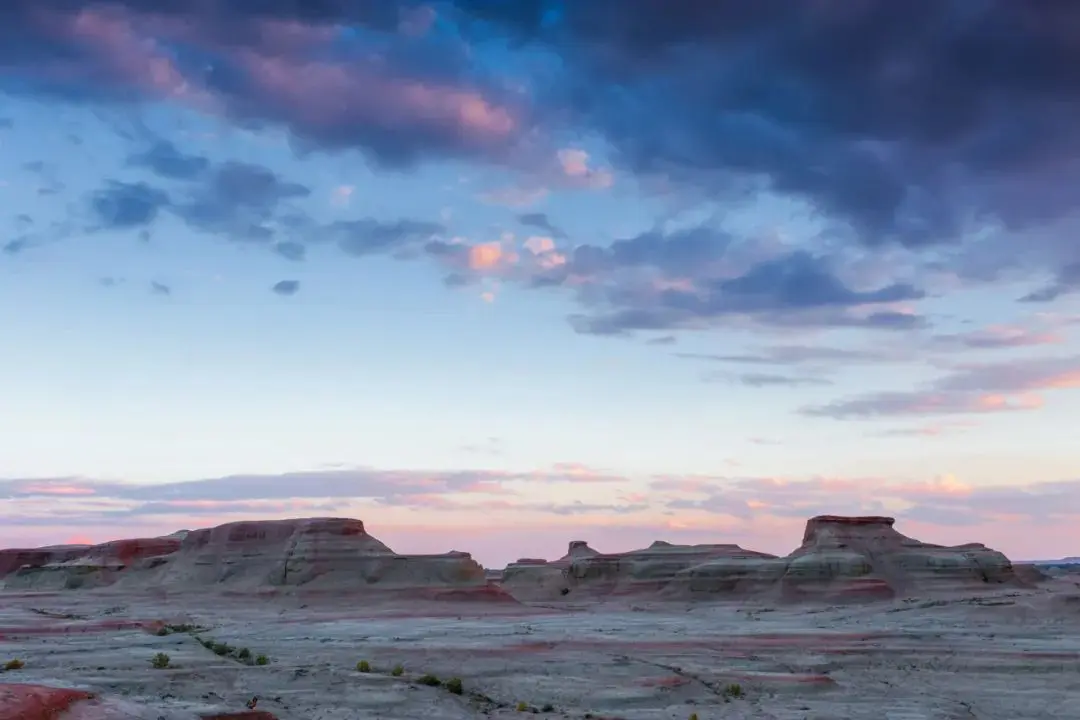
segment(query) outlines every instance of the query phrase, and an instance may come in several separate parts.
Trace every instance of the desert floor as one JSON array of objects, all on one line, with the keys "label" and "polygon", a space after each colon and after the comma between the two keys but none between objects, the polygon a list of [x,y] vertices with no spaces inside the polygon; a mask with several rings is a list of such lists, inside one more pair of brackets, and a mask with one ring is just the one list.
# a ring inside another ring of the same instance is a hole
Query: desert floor
[{"label": "desert floor", "polygon": [[[88,720],[111,718],[186,720],[214,712],[244,710],[245,701],[258,695],[258,706],[283,720],[422,719],[521,717],[518,704],[549,718],[735,718],[871,720],[1080,719],[1080,578],[1063,578],[1037,590],[988,592],[984,595],[842,607],[780,607],[721,604],[544,608],[454,603],[422,605],[399,598],[376,601],[362,596],[206,596],[151,593],[138,597],[111,592],[0,593],[0,663],[19,657],[26,666],[0,674],[0,682],[88,689],[99,697],[60,717]],[[249,665],[206,648],[190,632],[155,633],[161,622],[206,626],[198,636],[270,656],[267,666]],[[462,678],[463,695],[417,682],[423,674]],[[161,651],[171,656],[169,668],[155,669],[150,660]],[[357,672],[360,659],[371,663],[372,673]],[[406,671],[394,678],[388,670],[399,663]]]}]

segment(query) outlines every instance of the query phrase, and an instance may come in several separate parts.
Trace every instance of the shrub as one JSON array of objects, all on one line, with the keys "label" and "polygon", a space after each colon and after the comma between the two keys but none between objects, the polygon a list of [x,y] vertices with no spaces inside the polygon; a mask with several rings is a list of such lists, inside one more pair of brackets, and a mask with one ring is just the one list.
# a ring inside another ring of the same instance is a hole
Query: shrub
[{"label": "shrub", "polygon": [[691,713],[690,717],[689,715],[689,720],[698,720],[698,715],[695,711],[695,713]]},{"label": "shrub", "polygon": [[219,656],[223,656],[227,655],[234,649],[226,643],[220,642],[218,643],[213,643],[211,647],[212,651]]},{"label": "shrub", "polygon": [[356,670],[362,673],[370,673],[372,668],[368,660],[360,660],[356,666]]},{"label": "shrub", "polygon": [[236,657],[240,660],[245,662],[250,660],[252,656],[251,652],[248,648],[244,647],[237,652]]},{"label": "shrub", "polygon": [[526,712],[528,709],[528,704],[523,701],[519,701],[516,706],[516,712]]},{"label": "shrub", "polygon": [[269,664],[269,658],[264,654],[259,654],[255,660],[255,664],[260,666],[264,666]]},{"label": "shrub", "polygon": [[463,686],[462,681],[459,677],[454,677],[445,682],[445,687],[451,694],[461,695],[463,692]]},{"label": "shrub", "polygon": [[390,674],[394,677],[401,677],[404,673],[404,665],[398,664],[393,667]]},{"label": "shrub", "polygon": [[[541,707],[541,712],[548,713],[554,712],[555,710],[554,706],[550,703],[546,703]],[[695,716],[690,720],[697,720]]]},{"label": "shrub", "polygon": [[743,689],[739,683],[730,683],[724,686],[722,693],[725,698],[741,698],[744,694]]},{"label": "shrub", "polygon": [[421,684],[429,686],[434,687],[441,685],[440,679],[436,676],[432,674],[428,673],[419,678],[418,681]]},{"label": "shrub", "polygon": [[155,654],[151,661],[152,666],[157,669],[163,669],[169,667],[171,660],[169,655],[160,651],[159,653]]},{"label": "shrub", "polygon": [[17,658],[15,658],[6,662],[3,667],[4,671],[10,671],[22,669],[25,665],[25,662]]}]

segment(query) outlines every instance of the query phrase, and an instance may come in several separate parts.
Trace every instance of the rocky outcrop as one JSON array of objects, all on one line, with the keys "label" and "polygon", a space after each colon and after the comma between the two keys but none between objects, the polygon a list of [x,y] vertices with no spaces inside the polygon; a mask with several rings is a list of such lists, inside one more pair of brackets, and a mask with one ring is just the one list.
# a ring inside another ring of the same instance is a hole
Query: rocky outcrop
[{"label": "rocky outcrop", "polygon": [[276,521],[238,522],[161,538],[118,541],[101,545],[31,551],[6,551],[6,568],[18,565],[3,578],[5,589],[70,589],[111,585],[125,588],[152,587],[174,590],[211,588],[250,589],[301,587],[315,589],[482,587],[486,585],[484,569],[465,552],[453,552],[437,555],[399,555],[365,531],[362,521],[342,518],[314,518]]},{"label": "rocky outcrop", "polygon": [[797,602],[805,601],[852,602],[893,598],[898,596],[998,585],[1025,585],[1006,556],[978,544],[945,547],[918,542],[895,531],[893,518],[820,516],[808,520],[801,546],[784,558],[743,549],[736,545],[708,545],[682,546],[655,541],[649,548],[616,554],[601,554],[575,542],[565,557],[550,563],[523,559],[505,569],[502,586],[520,600],[575,599],[641,593],[672,599],[716,600],[745,598]]},{"label": "rocky outcrop", "polygon": [[[126,575],[155,567],[160,559],[175,553],[180,547],[180,541],[172,538],[149,538],[121,540],[91,546],[61,546],[36,550],[0,551],[0,555],[11,553],[11,563],[0,564],[0,579],[6,589],[51,590],[89,588],[113,584]],[[9,567],[18,563],[18,567]]]}]

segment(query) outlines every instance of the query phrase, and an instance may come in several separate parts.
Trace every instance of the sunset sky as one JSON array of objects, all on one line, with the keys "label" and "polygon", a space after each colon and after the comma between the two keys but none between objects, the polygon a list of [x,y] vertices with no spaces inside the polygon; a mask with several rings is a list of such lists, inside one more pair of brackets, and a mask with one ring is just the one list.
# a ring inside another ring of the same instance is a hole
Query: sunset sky
[{"label": "sunset sky", "polygon": [[731,542],[780,554],[797,547],[805,518],[818,513],[895,515],[900,531],[931,543],[983,542],[1018,559],[1080,554],[1080,50],[1080,3],[1045,1],[523,0],[308,2],[286,0],[3,0],[0,20],[0,547],[105,541],[248,519],[350,515],[398,552],[470,551],[488,566],[526,556],[559,557],[572,538],[609,552],[668,542]]}]

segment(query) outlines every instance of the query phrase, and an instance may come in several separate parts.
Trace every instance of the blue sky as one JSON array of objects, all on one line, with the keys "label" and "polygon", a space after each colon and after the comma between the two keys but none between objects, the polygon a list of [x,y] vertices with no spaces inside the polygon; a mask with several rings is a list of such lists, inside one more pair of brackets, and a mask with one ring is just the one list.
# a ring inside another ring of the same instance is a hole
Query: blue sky
[{"label": "blue sky", "polygon": [[[234,520],[295,515],[355,515],[398,550],[470,549],[491,565],[522,555],[556,555],[573,535],[614,550],[663,538],[729,542],[782,553],[797,544],[800,520],[817,512],[895,514],[909,534],[939,543],[981,540],[1018,556],[1069,554],[1079,538],[1080,462],[1073,419],[1080,414],[1080,251],[1075,241],[1080,147],[1080,85],[1066,19],[1036,25],[1005,48],[991,30],[1021,10],[996,2],[954,28],[944,3],[901,11],[871,1],[858,10],[765,3],[752,13],[726,2],[657,24],[652,2],[551,7],[541,27],[521,4],[386,2],[376,14],[290,17],[288,4],[217,1],[197,11],[129,0],[86,4],[13,1],[0,15],[0,378],[0,546],[103,540]],[[801,21],[819,28],[826,39],[806,43],[791,29]],[[971,58],[1012,52],[1010,71]],[[889,54],[858,41],[877,36]],[[844,72],[837,56],[867,70]]]}]

